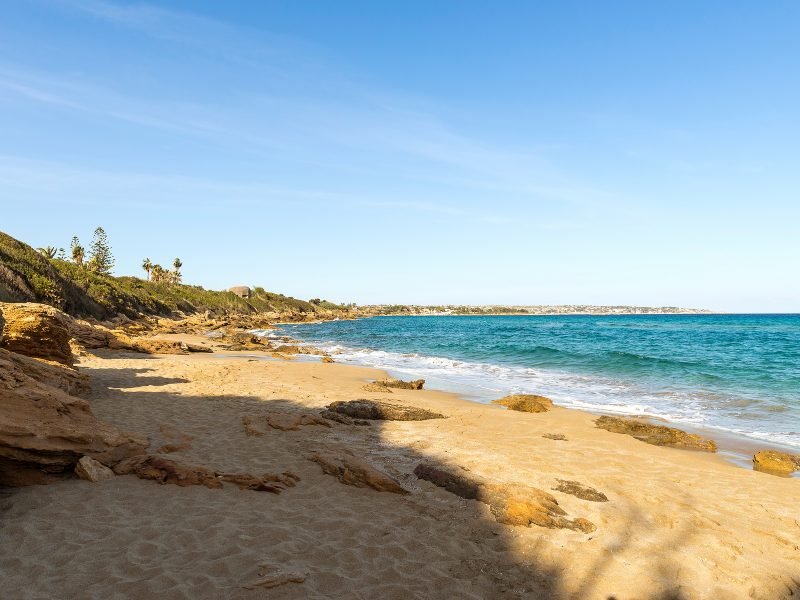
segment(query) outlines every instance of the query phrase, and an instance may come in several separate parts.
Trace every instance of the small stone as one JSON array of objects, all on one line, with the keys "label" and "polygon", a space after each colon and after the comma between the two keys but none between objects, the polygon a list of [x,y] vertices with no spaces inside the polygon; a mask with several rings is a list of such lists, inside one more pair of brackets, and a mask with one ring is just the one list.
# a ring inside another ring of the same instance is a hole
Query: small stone
[{"label": "small stone", "polygon": [[97,482],[112,479],[116,476],[112,470],[96,460],[88,456],[83,456],[78,462],[75,467],[75,473],[82,479],[92,482]]}]

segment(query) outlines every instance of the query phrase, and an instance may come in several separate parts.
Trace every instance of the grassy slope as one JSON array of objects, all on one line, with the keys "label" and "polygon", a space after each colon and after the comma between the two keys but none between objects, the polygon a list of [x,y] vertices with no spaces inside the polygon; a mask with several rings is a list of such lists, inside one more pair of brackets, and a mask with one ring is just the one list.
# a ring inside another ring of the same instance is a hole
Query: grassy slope
[{"label": "grassy slope", "polygon": [[133,277],[115,277],[98,275],[70,262],[46,259],[30,246],[0,232],[0,301],[20,302],[24,301],[41,302],[53,305],[75,315],[105,319],[121,314],[131,317],[142,315],[164,315],[210,311],[216,314],[247,314],[270,311],[304,313],[318,312],[320,308],[334,311],[340,307],[327,303],[320,307],[304,301],[268,292],[262,288],[255,288],[252,298],[242,299],[229,292],[210,291],[198,286],[157,284]]}]

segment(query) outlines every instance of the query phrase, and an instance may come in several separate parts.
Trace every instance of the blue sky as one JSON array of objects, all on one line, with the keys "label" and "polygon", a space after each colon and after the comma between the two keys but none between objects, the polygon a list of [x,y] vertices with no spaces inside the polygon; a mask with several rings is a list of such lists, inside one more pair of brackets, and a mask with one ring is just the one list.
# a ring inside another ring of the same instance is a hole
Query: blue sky
[{"label": "blue sky", "polygon": [[165,264],[182,257],[186,281],[218,289],[242,282],[297,296],[360,302],[683,305],[731,311],[800,311],[800,4],[793,2],[226,2],[121,3],[98,0],[31,1],[0,5],[0,229],[34,245],[68,246],[72,234],[87,242],[97,224],[107,229],[117,260],[116,274],[139,274],[143,257]]}]

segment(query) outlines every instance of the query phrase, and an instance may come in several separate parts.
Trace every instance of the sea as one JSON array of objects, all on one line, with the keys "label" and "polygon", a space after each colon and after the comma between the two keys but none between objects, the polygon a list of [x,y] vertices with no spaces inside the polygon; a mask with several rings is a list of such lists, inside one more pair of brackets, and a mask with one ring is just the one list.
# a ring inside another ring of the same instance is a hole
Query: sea
[{"label": "sea", "polygon": [[476,402],[489,402],[510,393],[530,393],[548,396],[558,405],[605,414],[641,415],[794,449],[800,448],[800,315],[754,314],[687,315],[431,316],[401,316],[287,325],[269,335],[287,335],[329,351],[338,362],[381,368],[398,377],[426,379],[426,387],[454,392]]}]

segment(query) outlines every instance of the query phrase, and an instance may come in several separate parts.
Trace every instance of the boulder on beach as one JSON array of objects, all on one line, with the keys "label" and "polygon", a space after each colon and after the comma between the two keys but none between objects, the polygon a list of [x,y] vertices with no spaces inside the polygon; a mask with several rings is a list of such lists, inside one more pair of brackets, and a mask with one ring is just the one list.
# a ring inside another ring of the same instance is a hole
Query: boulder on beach
[{"label": "boulder on beach", "polygon": [[462,498],[476,500],[487,504],[498,523],[520,526],[536,525],[547,528],[569,529],[589,533],[597,529],[592,523],[583,518],[569,519],[566,512],[552,495],[542,490],[521,484],[499,484],[486,481],[472,475],[465,471],[460,472],[423,463],[415,467],[414,474],[420,479],[428,481]]},{"label": "boulder on beach", "polygon": [[394,404],[374,400],[361,399],[357,400],[332,402],[328,407],[329,411],[342,414],[355,419],[406,421],[415,421],[446,418],[444,415],[424,409],[406,405]]},{"label": "boulder on beach", "polygon": [[691,434],[675,428],[652,424],[640,419],[603,416],[594,421],[597,427],[611,432],[630,435],[636,439],[653,445],[714,452],[718,450],[715,442],[695,434]]},{"label": "boulder on beach", "polygon": [[546,397],[537,395],[520,394],[510,395],[500,399],[492,401],[492,403],[507,407],[510,410],[522,412],[537,413],[541,413],[549,411],[553,405],[553,401]]},{"label": "boulder on beach", "polygon": [[771,450],[764,450],[756,453],[753,458],[753,466],[754,470],[770,474],[789,477],[793,472],[800,470],[800,455],[791,455],[787,453]]},{"label": "boulder on beach", "polygon": [[3,315],[4,323],[0,346],[15,353],[56,362],[67,365],[72,365],[73,361],[68,324],[71,318],[61,311],[48,305],[35,303],[0,303],[0,311]]},{"label": "boulder on beach", "polygon": [[77,476],[82,479],[92,482],[98,482],[115,478],[113,470],[92,458],[88,456],[84,456],[79,460],[74,469]]}]

